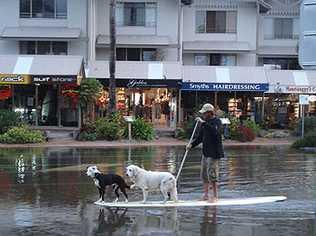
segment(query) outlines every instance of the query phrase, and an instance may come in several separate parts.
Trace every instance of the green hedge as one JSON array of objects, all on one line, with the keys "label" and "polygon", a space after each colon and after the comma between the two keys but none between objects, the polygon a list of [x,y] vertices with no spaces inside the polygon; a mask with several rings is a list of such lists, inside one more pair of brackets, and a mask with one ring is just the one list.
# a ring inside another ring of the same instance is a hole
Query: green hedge
[{"label": "green hedge", "polygon": [[[148,140],[153,140],[154,136],[154,131],[153,126],[152,124],[147,122],[141,118],[136,118],[134,122],[132,122],[132,138],[139,140],[145,140],[150,141]],[[127,124],[125,126],[124,135],[127,139],[128,135],[128,128]]]},{"label": "green hedge", "polygon": [[7,110],[0,110],[0,134],[1,134],[5,133],[8,129],[12,128],[12,127],[20,125],[21,122],[19,121],[20,115],[19,113],[13,111]]},{"label": "green hedge", "polygon": [[[312,131],[316,131],[316,117],[305,117],[304,122],[304,129],[305,133],[311,132]],[[302,127],[302,120],[300,119],[297,123],[296,125],[295,132],[296,135],[301,135]]]},{"label": "green hedge", "polygon": [[123,135],[124,130],[120,124],[121,123],[114,120],[106,118],[101,118],[97,120],[95,124],[96,128],[96,138],[99,139],[103,140],[107,140],[111,141],[120,139]]},{"label": "green hedge", "polygon": [[6,132],[4,134],[0,135],[0,143],[15,144],[35,143],[41,143],[45,141],[45,138],[41,131],[31,130],[26,126],[21,126],[19,127],[14,127],[10,129]]},{"label": "green hedge", "polygon": [[314,130],[315,131],[308,132],[305,136],[305,137],[298,140],[293,143],[292,147],[296,148],[307,147],[316,147],[316,131]]}]

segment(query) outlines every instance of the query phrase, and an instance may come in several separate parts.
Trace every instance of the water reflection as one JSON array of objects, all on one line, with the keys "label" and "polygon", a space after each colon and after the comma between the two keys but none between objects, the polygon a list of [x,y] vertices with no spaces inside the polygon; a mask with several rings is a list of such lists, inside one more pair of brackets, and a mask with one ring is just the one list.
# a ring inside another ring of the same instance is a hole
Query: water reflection
[{"label": "water reflection", "polygon": [[[220,197],[287,195],[290,199],[283,203],[239,207],[150,209],[110,209],[98,207],[92,204],[98,197],[97,192],[90,178],[85,175],[87,165],[96,164],[103,172],[124,175],[125,166],[132,163],[151,170],[170,171],[175,175],[184,152],[183,148],[167,147],[147,147],[143,148],[76,149],[66,148],[0,149],[0,235],[10,234],[33,235],[53,234],[80,235],[239,235],[265,236],[270,235],[315,235],[316,161],[314,154],[299,153],[283,148],[244,147],[227,149],[227,157],[220,162],[221,179],[220,186]],[[189,155],[179,181],[180,199],[196,199],[200,197],[202,190],[199,174],[200,150],[193,150]],[[128,191],[130,200],[140,200],[142,195],[140,190]],[[158,193],[150,196],[154,200],[162,199]],[[113,197],[111,190],[108,197],[110,201]]]}]

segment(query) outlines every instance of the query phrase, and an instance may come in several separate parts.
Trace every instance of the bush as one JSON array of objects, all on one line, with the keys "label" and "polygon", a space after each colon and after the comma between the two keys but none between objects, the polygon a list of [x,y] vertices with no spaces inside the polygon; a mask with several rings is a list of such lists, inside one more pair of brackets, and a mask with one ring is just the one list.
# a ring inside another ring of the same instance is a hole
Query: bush
[{"label": "bush", "polygon": [[80,132],[78,136],[78,140],[83,141],[95,141],[96,139],[96,128],[95,123],[91,122],[84,123],[80,130]]},{"label": "bush", "polygon": [[96,126],[96,137],[97,139],[106,140],[113,141],[111,140],[116,140],[120,139],[123,135],[124,129],[124,127],[122,127],[120,122],[119,122],[114,119],[103,118],[99,118],[96,122],[95,124]]},{"label": "bush", "polygon": [[[132,137],[135,139],[141,140],[145,140],[150,141],[148,140],[153,140],[154,136],[154,130],[152,124],[147,122],[141,118],[136,118],[134,122],[132,122]],[[126,125],[125,127],[124,136],[127,137],[128,137],[128,126]]]},{"label": "bush", "polygon": [[249,142],[254,140],[255,138],[255,134],[252,129],[249,128],[244,126],[240,126],[238,129],[237,134],[237,140],[243,142]]},{"label": "bush", "polygon": [[34,143],[41,143],[45,141],[45,138],[43,134],[39,131],[31,130],[26,126],[21,126],[19,127],[14,127],[10,129],[5,133],[1,135],[0,136],[0,142],[2,143],[15,144]]},{"label": "bush", "polygon": [[235,117],[231,117],[230,120],[231,123],[229,125],[229,132],[230,138],[234,140],[238,140],[239,136],[239,135],[240,120],[239,119]]},{"label": "bush", "polygon": [[[315,131],[316,129],[316,117],[305,117],[304,122],[304,129],[305,133],[312,132],[310,131]],[[295,130],[295,134],[297,135],[301,135],[302,127],[302,120],[300,119],[297,123]]]},{"label": "bush", "polygon": [[258,124],[254,121],[250,119],[247,119],[243,121],[243,126],[244,126],[251,129],[254,133],[257,137],[261,129],[260,125]]},{"label": "bush", "polygon": [[95,132],[94,133],[90,133],[85,131],[83,133],[82,131],[79,135],[78,140],[83,141],[95,141],[97,138],[97,136]]},{"label": "bush", "polygon": [[0,134],[2,134],[6,132],[9,129],[15,126],[17,126],[21,123],[19,120],[20,114],[16,112],[8,110],[0,110]]},{"label": "bush", "polygon": [[309,132],[305,135],[305,137],[300,139],[296,141],[292,144],[292,147],[296,148],[307,147],[316,147],[316,130]]},{"label": "bush", "polygon": [[194,128],[196,122],[194,118],[193,120],[193,117],[190,117],[185,123],[184,121],[183,128],[181,129],[176,130],[176,138],[181,139],[188,139],[190,138]]}]

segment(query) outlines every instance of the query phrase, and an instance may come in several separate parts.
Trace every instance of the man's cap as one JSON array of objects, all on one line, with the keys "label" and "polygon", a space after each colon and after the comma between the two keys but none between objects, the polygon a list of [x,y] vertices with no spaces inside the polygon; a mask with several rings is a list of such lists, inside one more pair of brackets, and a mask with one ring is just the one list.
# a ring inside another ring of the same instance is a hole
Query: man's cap
[{"label": "man's cap", "polygon": [[214,112],[214,110],[215,110],[213,105],[209,103],[205,103],[207,104],[204,104],[202,108],[199,112],[199,113],[203,113],[202,114],[206,112],[210,112],[210,111]]}]

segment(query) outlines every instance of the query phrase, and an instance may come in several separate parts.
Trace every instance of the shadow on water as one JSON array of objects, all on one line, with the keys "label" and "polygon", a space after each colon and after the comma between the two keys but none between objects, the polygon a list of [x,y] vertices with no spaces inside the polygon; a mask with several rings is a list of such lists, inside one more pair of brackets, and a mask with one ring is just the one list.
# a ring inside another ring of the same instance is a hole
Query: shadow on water
[{"label": "shadow on water", "polygon": [[[97,198],[97,192],[90,178],[85,175],[85,168],[90,165],[97,165],[104,173],[114,173],[124,176],[125,167],[132,163],[151,170],[168,171],[176,174],[183,154],[183,148],[171,147],[145,147],[139,148],[78,149],[68,148],[0,149],[0,235],[192,235],[250,235],[255,236],[278,235],[316,235],[315,207],[316,189],[316,154],[299,153],[283,147],[268,148],[264,147],[239,147],[226,149],[227,157],[220,162],[220,197],[231,198],[278,195],[286,195],[289,199],[282,203],[243,206],[157,209],[116,209],[102,208],[92,204]],[[190,152],[179,181],[180,199],[198,199],[203,192],[199,178],[200,158],[200,149]],[[142,195],[140,189],[127,192],[131,201],[141,199]],[[160,193],[154,193],[149,196],[154,200],[161,200]],[[110,190],[107,197],[110,202],[114,197]]]}]

